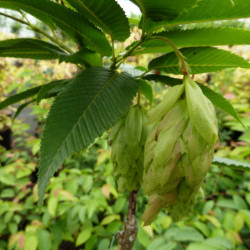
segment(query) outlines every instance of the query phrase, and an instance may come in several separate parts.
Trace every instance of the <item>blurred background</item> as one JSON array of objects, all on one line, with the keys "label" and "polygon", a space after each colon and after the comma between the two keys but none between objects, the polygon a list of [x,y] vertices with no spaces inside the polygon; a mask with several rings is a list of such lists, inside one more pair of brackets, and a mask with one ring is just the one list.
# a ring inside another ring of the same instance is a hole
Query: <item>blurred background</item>
[{"label": "blurred background", "polygon": [[[128,193],[119,194],[112,172],[113,167],[110,161],[110,148],[107,141],[108,131],[87,150],[77,153],[67,160],[52,179],[48,187],[43,206],[38,208],[37,201],[37,172],[39,143],[44,121],[53,100],[44,99],[38,105],[30,104],[20,113],[16,120],[12,119],[19,105],[15,105],[0,112],[0,250],[11,249],[38,250],[61,249],[84,249],[88,250],[95,249],[101,250],[109,248],[115,233],[121,230],[126,217],[128,202]],[[139,233],[134,249],[139,250],[179,250],[183,249],[196,250],[250,249],[250,173],[223,167],[212,166],[203,185],[205,196],[200,198],[189,218],[179,223],[173,223],[166,211],[162,211],[151,226],[143,227],[140,217],[144,210],[147,199],[140,190],[137,205],[137,212]],[[195,77],[196,80],[206,85],[229,100],[237,111],[245,127],[221,110],[216,109],[219,127],[219,135],[220,141],[216,144],[215,155],[250,162],[250,70],[240,69],[227,69],[217,73],[203,74]],[[0,58],[0,101],[9,96],[39,85],[63,78],[71,78],[76,74],[78,69],[73,65],[54,61],[44,61],[24,59]],[[25,28],[19,23],[0,15],[0,40],[18,37],[36,37],[40,39],[44,39],[41,35]],[[168,87],[154,82],[153,87],[154,101],[152,105],[146,98],[142,102],[147,110],[160,101]],[[146,67],[148,62],[157,55],[148,54],[128,58],[127,63],[133,66],[141,65]],[[228,46],[224,48],[240,55],[250,61],[250,46]],[[124,0],[119,2],[124,8],[129,17],[135,20],[139,19],[140,11]],[[123,44],[116,44],[117,52],[121,51],[140,35],[138,28],[134,25],[131,38]],[[248,20],[219,22],[218,25],[250,28]],[[27,16],[30,22],[41,29],[48,28],[36,20]],[[61,34],[57,34],[66,43],[70,43]],[[210,26],[210,23],[197,25],[203,27]],[[1,13],[14,14],[0,9]],[[185,29],[194,28],[188,24]],[[117,249],[115,240],[113,249]],[[16,13],[17,19],[22,17]]]}]

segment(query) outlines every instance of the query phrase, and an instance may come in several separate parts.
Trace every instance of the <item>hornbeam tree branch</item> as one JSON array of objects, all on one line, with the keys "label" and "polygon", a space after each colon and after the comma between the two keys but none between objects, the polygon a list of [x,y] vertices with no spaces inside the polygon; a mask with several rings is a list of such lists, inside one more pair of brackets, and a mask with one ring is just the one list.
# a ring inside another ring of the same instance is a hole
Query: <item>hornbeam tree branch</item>
[{"label": "hornbeam tree branch", "polygon": [[138,228],[136,217],[135,212],[136,214],[136,205],[137,191],[133,191],[130,193],[129,202],[128,213],[126,222],[125,222],[123,230],[118,236],[119,247],[117,248],[120,250],[132,250],[136,239],[137,238]]}]

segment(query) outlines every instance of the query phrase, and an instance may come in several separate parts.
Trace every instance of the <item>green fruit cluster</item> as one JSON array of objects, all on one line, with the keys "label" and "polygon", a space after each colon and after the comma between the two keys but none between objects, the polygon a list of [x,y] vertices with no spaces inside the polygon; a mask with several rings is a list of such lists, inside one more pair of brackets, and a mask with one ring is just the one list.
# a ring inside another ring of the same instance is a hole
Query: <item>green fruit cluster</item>
[{"label": "green fruit cluster", "polygon": [[118,184],[118,188],[119,192],[123,192],[127,190],[130,192],[138,189],[142,180],[144,157],[144,147],[148,132],[148,127],[144,126],[146,121],[147,117],[144,111],[138,106],[134,106],[129,109],[127,114],[118,121],[112,129],[109,139],[111,143],[111,147],[112,151],[111,156],[111,161],[113,162],[114,170],[114,175],[116,179]]},{"label": "green fruit cluster", "polygon": [[145,225],[150,224],[164,206],[174,220],[178,221],[188,214],[192,208],[205,176],[208,171],[212,161],[213,157],[214,146],[217,140],[217,136],[218,130],[216,117],[213,105],[203,94],[198,85],[187,76],[185,76],[183,84],[170,88],[163,100],[157,107],[150,112],[148,123],[153,124],[153,128],[147,138],[145,146],[144,169],[143,174],[142,187],[145,194],[149,195],[149,199],[147,207],[142,217]]}]

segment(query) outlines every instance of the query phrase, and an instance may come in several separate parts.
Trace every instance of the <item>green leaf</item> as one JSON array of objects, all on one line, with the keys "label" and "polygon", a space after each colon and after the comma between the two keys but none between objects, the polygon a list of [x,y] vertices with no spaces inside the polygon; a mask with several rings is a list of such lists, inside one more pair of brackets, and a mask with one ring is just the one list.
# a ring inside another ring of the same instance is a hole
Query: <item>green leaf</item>
[{"label": "green leaf", "polygon": [[66,7],[62,5],[54,3],[48,0],[0,0],[0,8],[6,8],[16,10],[20,9],[26,12],[43,21],[47,24],[46,20],[52,21],[62,30],[66,33],[76,42],[81,44],[81,45],[85,44],[91,49],[98,52],[103,55],[107,56],[111,56],[111,47],[108,41],[103,33],[91,23],[86,19],[77,13]]},{"label": "green leaf", "polygon": [[123,210],[127,202],[126,198],[122,197],[121,197],[117,199],[114,205],[114,208],[113,209],[114,213],[121,213]]},{"label": "green leaf", "polygon": [[171,87],[182,84],[184,82],[180,79],[174,78],[162,75],[154,74],[148,74],[143,77],[143,79],[151,81],[160,82],[165,84]]},{"label": "green leaf", "polygon": [[2,171],[0,171],[1,175],[0,176],[0,183],[3,184],[10,186],[15,186],[16,184],[16,180],[15,176],[14,176],[10,174],[5,173]]},{"label": "green leaf", "polygon": [[15,235],[13,234],[17,233],[18,229],[18,224],[14,222],[10,222],[8,226],[9,230],[11,233],[11,235]]},{"label": "green leaf", "polygon": [[89,228],[85,228],[78,236],[76,240],[76,246],[79,246],[86,242],[91,236],[92,231],[92,227],[87,227]]},{"label": "green leaf", "polygon": [[229,240],[225,238],[221,237],[212,237],[214,238],[210,238],[205,240],[206,244],[210,245],[212,247],[216,247],[216,246],[221,248],[223,249],[227,249],[229,250],[233,248],[232,242]]},{"label": "green leaf", "polygon": [[15,114],[12,120],[14,121],[19,115],[23,110],[24,109],[31,103],[35,101],[34,100],[30,100],[32,101],[29,101],[19,106],[16,112],[15,113]]},{"label": "green leaf", "polygon": [[58,206],[58,198],[53,196],[51,196],[48,201],[47,207],[49,212],[52,217],[55,217],[57,208]]},{"label": "green leaf", "polygon": [[[231,103],[221,95],[215,92],[201,83],[197,83],[198,85],[201,89],[203,93],[213,104],[215,106],[221,109],[227,113],[231,115],[243,125],[237,113]],[[150,74],[145,76],[142,78],[148,80],[153,81],[160,82],[172,87],[178,85],[182,84],[183,81],[180,79],[172,78],[167,76],[154,74]]]},{"label": "green leaf", "polygon": [[106,225],[109,224],[115,220],[120,220],[120,215],[116,214],[111,214],[113,215],[109,215],[104,218],[103,219],[100,224],[102,225]]},{"label": "green leaf", "polygon": [[79,13],[99,27],[105,32],[109,34],[114,40],[123,41],[129,37],[130,33],[128,20],[123,10],[115,0],[107,0],[103,1],[97,0],[67,0]]},{"label": "green leaf", "polygon": [[210,249],[217,250],[229,250],[233,249],[233,245],[232,242],[223,237],[215,237],[207,239],[202,242],[194,243],[191,244],[185,249],[190,250],[212,250]]},{"label": "green leaf", "polygon": [[249,229],[250,227],[250,211],[248,210],[240,210],[240,212],[239,213],[243,216],[246,223]]},{"label": "green leaf", "polygon": [[[213,28],[204,28],[200,29],[165,31],[166,32],[157,33],[157,37],[158,36],[166,37],[174,43],[176,47],[182,48],[187,47],[215,46],[224,45],[233,45],[250,44],[250,30],[233,28],[229,27],[221,27],[217,28],[215,27]],[[143,43],[138,50],[134,52],[134,54],[155,53],[167,53],[173,50],[171,46],[167,43],[161,40],[150,40]]]},{"label": "green leaf", "polygon": [[245,221],[244,216],[242,213],[238,212],[235,217],[234,220],[234,228],[236,232],[238,232],[243,228],[244,224]]},{"label": "green leaf", "polygon": [[128,108],[132,100],[136,93],[138,85],[137,81],[126,73],[120,73],[106,69],[98,68],[89,68],[82,72],[75,78],[60,92],[50,110],[45,126],[42,137],[41,146],[38,184],[39,186],[39,198],[41,202],[49,180],[65,159],[73,153],[89,146],[94,141],[96,137],[101,136],[103,132],[113,126],[117,120]]},{"label": "green leaf", "polygon": [[249,206],[250,204],[250,192],[248,192],[245,197],[247,202],[248,202]]},{"label": "green leaf", "polygon": [[202,241],[204,238],[202,234],[199,231],[192,227],[185,227],[181,228],[170,228],[165,234],[166,238],[168,239],[172,239],[178,241]]},{"label": "green leaf", "polygon": [[139,19],[133,18],[129,18],[129,23],[130,25],[134,25],[138,26],[140,21]]},{"label": "green leaf", "polygon": [[153,250],[157,249],[162,246],[165,246],[166,245],[165,238],[161,237],[159,237],[154,239],[153,239],[147,248],[147,250]]},{"label": "green leaf", "polygon": [[139,226],[138,231],[138,235],[137,237],[139,242],[146,248],[151,242],[151,238],[149,234],[144,230],[142,226]]},{"label": "green leaf", "polygon": [[244,126],[239,117],[237,113],[231,103],[221,95],[212,90],[204,85],[200,83],[198,83],[198,84],[201,89],[203,93],[213,104],[214,105],[221,109],[232,116]]},{"label": "green leaf", "polygon": [[179,24],[182,20],[186,23],[202,22],[224,20],[229,20],[233,19],[246,18],[250,17],[249,8],[250,10],[250,2],[247,0],[234,0],[234,4],[232,5],[231,1],[227,0],[222,0],[218,1],[214,0],[203,0],[199,2],[197,7],[188,12],[183,13],[171,23],[177,23]]},{"label": "green leaf", "polygon": [[248,206],[244,199],[240,196],[238,195],[233,195],[233,200],[236,205],[238,208],[239,209],[248,209]]},{"label": "green leaf", "polygon": [[13,95],[9,97],[5,100],[0,103],[0,110],[1,110],[8,106],[16,103],[33,96],[37,94],[41,88],[41,86],[37,86],[39,87],[35,87],[28,90],[20,93],[18,94]]},{"label": "green leaf", "polygon": [[60,80],[54,81],[53,82],[40,86],[42,88],[40,88],[36,98],[37,104],[39,104],[41,100],[47,97],[53,96],[59,93],[62,89],[62,88],[66,86],[66,84],[70,82],[72,80],[70,79],[64,79]]},{"label": "green leaf", "polygon": [[14,189],[7,188],[5,189],[4,189],[1,193],[0,197],[3,198],[11,198],[15,197],[15,193]]},{"label": "green leaf", "polygon": [[172,241],[168,242],[164,245],[158,248],[157,250],[167,250],[165,249],[171,250],[178,249],[177,243],[175,242],[170,242]]},{"label": "green leaf", "polygon": [[61,85],[63,86],[65,84],[69,81],[68,79],[64,79],[62,80],[54,81],[50,83],[36,87],[29,89],[26,91],[13,95],[9,97],[5,100],[0,103],[0,110],[1,110],[8,106],[19,102],[28,98],[32,97],[37,94],[38,94],[37,101],[38,102],[46,96],[46,94],[54,94],[55,92],[49,90],[51,90]]},{"label": "green leaf", "polygon": [[37,235],[31,234],[26,234],[25,237],[24,250],[36,250],[38,245],[38,240],[36,236]]},{"label": "green leaf", "polygon": [[213,165],[217,165],[223,167],[228,167],[233,169],[246,171],[250,171],[250,164],[246,162],[243,162],[230,159],[226,158],[218,157],[214,157],[213,161]]},{"label": "green leaf", "polygon": [[88,240],[85,244],[85,250],[91,250],[96,249],[94,248],[98,240],[98,238],[94,233]]},{"label": "green leaf", "polygon": [[219,198],[216,204],[218,206],[231,209],[236,209],[236,210],[238,209],[236,205],[233,201],[234,200],[222,198]]},{"label": "green leaf", "polygon": [[38,249],[41,250],[47,250],[51,249],[52,242],[51,241],[50,233],[46,230],[39,230],[38,233]]},{"label": "green leaf", "polygon": [[[186,249],[189,250],[201,250],[199,249],[206,250],[211,250],[211,246],[208,245],[204,242],[200,243],[193,243],[189,245]],[[224,250],[220,248],[219,248],[215,246],[214,248],[213,246],[213,250]]]},{"label": "green leaf", "polygon": [[123,228],[123,222],[122,224],[121,220],[117,221],[115,221],[109,224],[106,229],[107,231],[108,232],[112,234],[114,234]]},{"label": "green leaf", "polygon": [[[248,127],[244,132],[238,139],[238,141],[244,141],[248,143],[249,145],[250,143],[250,127]],[[246,125],[245,125],[246,127],[248,126]]]},{"label": "green leaf", "polygon": [[[180,50],[183,55],[186,59],[187,62],[191,70],[191,73],[196,74],[210,72],[214,72],[219,71],[226,68],[240,67],[245,68],[250,68],[250,64],[246,60],[239,56],[228,51],[210,47],[199,47],[197,48],[186,48]],[[182,74],[182,73],[179,67],[179,62],[174,52],[172,52],[152,60],[149,64],[149,69],[153,70],[154,69],[161,70],[167,73],[177,74]]]},{"label": "green leaf", "polygon": [[204,206],[203,207],[202,213],[203,215],[207,214],[211,209],[212,211],[212,209],[214,205],[214,201],[212,200],[205,202]]},{"label": "green leaf", "polygon": [[235,212],[230,210],[226,211],[226,212],[223,219],[223,227],[227,230],[234,230],[234,226]]},{"label": "green leaf", "polygon": [[203,218],[205,219],[215,226],[215,227],[220,228],[221,228],[221,224],[219,220],[214,216],[210,215],[204,215]]},{"label": "green leaf", "polygon": [[4,223],[6,223],[6,224],[11,221],[14,213],[13,211],[9,211],[7,212],[6,212],[3,219]]},{"label": "green leaf", "polygon": [[139,7],[146,18],[149,18],[156,21],[165,20],[171,20],[178,16],[181,13],[193,7],[197,2],[197,0],[179,0],[171,1],[153,0],[155,1],[149,0],[130,0],[134,3]]},{"label": "green leaf", "polygon": [[99,240],[101,241],[99,242],[97,250],[99,250],[108,249],[110,244],[110,240],[108,239],[101,239],[103,240]]},{"label": "green leaf", "polygon": [[211,233],[210,228],[204,223],[199,221],[195,221],[193,224],[195,228],[196,227],[200,232],[202,232],[204,236],[209,237]]},{"label": "green leaf", "polygon": [[102,66],[102,60],[100,54],[83,47],[77,52],[73,54],[65,56],[66,57],[61,57],[61,61],[63,61],[76,64],[81,64],[88,67],[101,66]]},{"label": "green leaf", "polygon": [[151,84],[150,84],[146,81],[141,79],[139,80],[139,84],[141,91],[141,92],[149,101],[151,105],[153,102],[153,90]]},{"label": "green leaf", "polygon": [[250,11],[249,13],[250,5],[250,0],[235,0],[233,6],[230,0],[219,0],[221,1],[213,0],[203,0],[198,2],[198,6],[183,13],[173,20],[168,20],[160,22],[153,22],[150,20],[147,21],[147,32],[151,32],[163,27],[169,27],[178,25],[182,24],[195,23],[207,22],[211,21],[230,20],[235,19],[246,18],[250,17]]},{"label": "green leaf", "polygon": [[63,50],[56,46],[46,42],[34,39],[26,38],[19,38],[17,39],[12,39],[1,41],[0,42],[0,57],[11,57],[22,58],[41,59],[45,60],[58,59],[62,56],[68,55]]}]

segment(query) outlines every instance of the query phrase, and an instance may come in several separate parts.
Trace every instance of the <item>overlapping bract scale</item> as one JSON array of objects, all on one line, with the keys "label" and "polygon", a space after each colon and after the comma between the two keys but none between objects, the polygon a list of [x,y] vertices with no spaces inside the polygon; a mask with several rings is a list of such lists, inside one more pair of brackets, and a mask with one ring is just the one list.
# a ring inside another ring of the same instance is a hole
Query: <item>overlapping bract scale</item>
[{"label": "overlapping bract scale", "polygon": [[144,153],[144,146],[148,132],[148,127],[144,126],[146,119],[146,114],[139,106],[135,106],[130,108],[127,114],[119,120],[113,128],[110,135],[109,139],[111,143],[112,152],[111,159],[113,163],[114,169],[114,175],[117,181],[119,191],[123,192],[127,190],[131,192],[132,191],[137,190],[140,186],[143,171]]},{"label": "overlapping bract scale", "polygon": [[196,83],[191,80],[188,76],[184,76],[184,85],[178,85],[170,89],[160,104],[150,112],[148,122],[153,124],[153,128],[149,134],[145,146],[145,151],[144,168],[142,186],[145,193],[149,195],[149,201],[145,212],[142,217],[146,226],[152,222],[162,208],[166,207],[169,213],[176,222],[186,216],[190,212],[198,194],[200,191],[200,187],[211,164],[213,157],[213,149],[217,139],[217,122],[213,106],[209,100],[205,97]]}]

